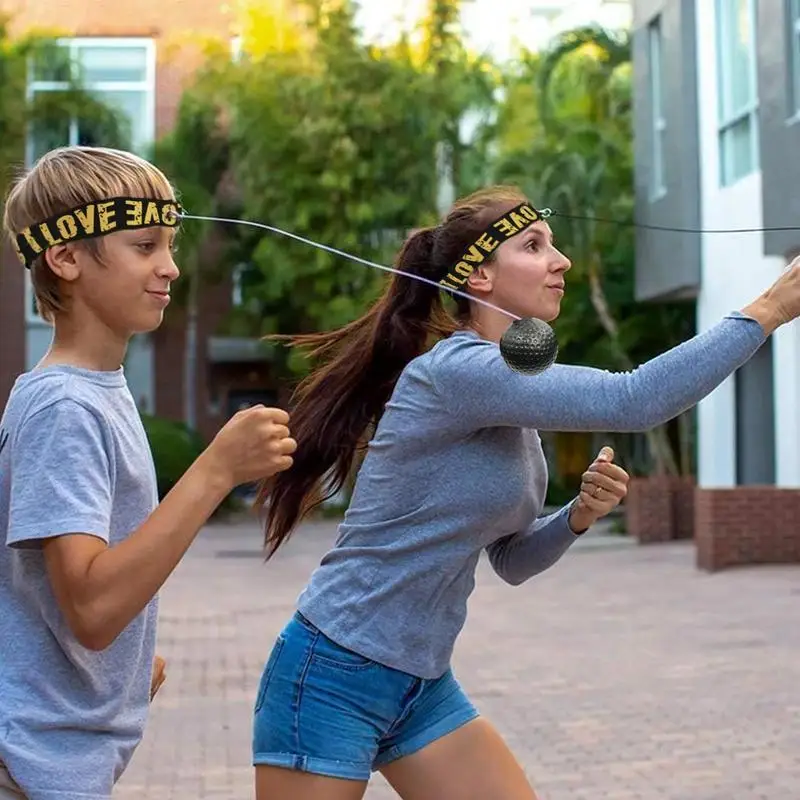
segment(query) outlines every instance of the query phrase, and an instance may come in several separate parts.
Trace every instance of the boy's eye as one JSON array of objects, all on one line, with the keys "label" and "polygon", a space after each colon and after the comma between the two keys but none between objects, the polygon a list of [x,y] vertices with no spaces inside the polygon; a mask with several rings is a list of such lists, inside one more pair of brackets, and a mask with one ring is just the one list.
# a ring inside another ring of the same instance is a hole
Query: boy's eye
[{"label": "boy's eye", "polygon": [[[135,242],[133,245],[143,253],[148,254],[152,253],[159,247],[163,245],[153,240],[144,240],[146,241]],[[173,253],[177,252],[178,248],[177,242],[173,240],[167,244],[168,249]]]}]

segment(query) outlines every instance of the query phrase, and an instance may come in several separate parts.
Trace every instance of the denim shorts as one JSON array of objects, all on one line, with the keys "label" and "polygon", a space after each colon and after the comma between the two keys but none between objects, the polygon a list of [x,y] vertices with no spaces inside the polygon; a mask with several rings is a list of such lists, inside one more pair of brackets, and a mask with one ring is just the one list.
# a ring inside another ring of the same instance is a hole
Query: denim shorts
[{"label": "denim shorts", "polygon": [[384,666],[334,643],[298,612],[279,635],[262,673],[254,710],[253,765],[269,765],[345,779],[367,781],[375,770],[392,761],[410,755],[479,716],[450,670],[437,679],[427,680]]}]

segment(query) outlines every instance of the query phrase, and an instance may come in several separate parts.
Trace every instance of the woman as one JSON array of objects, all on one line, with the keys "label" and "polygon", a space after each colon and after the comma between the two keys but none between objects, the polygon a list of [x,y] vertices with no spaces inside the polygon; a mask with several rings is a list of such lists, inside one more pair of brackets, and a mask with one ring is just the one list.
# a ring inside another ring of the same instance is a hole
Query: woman
[{"label": "woman", "polygon": [[[371,770],[379,769],[405,800],[530,800],[536,797],[524,773],[495,729],[479,716],[448,668],[454,643],[463,624],[481,550],[501,577],[515,586],[556,563],[580,534],[624,497],[628,477],[606,448],[584,475],[579,496],[557,513],[537,520],[546,495],[547,471],[537,430],[643,430],[662,423],[697,403],[751,356],[777,326],[800,315],[800,278],[795,264],[763,296],[708,331],[624,375],[559,364],[532,378],[512,371],[502,359],[497,343],[512,320],[489,306],[458,298],[457,320],[446,315],[439,290],[426,283],[395,275],[384,296],[365,316],[336,332],[293,338],[325,361],[299,388],[291,426],[298,445],[293,468],[261,486],[261,498],[267,509],[266,543],[271,555],[320,497],[332,470],[339,487],[376,425],[334,548],[327,553],[299,599],[298,611],[279,635],[262,675],[255,708],[253,749],[258,800],[356,800],[363,796]],[[397,268],[434,280],[459,280],[465,293],[518,315],[553,321],[559,313],[569,261],[555,246],[546,220],[520,222],[519,207],[526,199],[514,189],[493,187],[458,202],[439,226],[413,232],[399,254]],[[426,352],[431,337],[441,339]]]}]

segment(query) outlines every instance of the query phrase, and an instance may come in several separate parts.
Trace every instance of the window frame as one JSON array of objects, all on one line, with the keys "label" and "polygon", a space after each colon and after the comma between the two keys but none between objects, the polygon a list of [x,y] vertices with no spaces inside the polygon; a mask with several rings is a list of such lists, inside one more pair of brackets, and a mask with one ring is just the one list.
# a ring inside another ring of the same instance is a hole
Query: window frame
[{"label": "window frame", "polygon": [[[731,40],[730,17],[731,4],[737,0],[715,0],[716,21],[715,25],[718,103],[717,116],[717,136],[719,175],[719,184],[723,189],[731,186],[760,169],[758,117],[759,100],[758,96],[756,44],[757,40],[756,28],[757,20],[755,0],[747,0],[748,12],[750,16],[750,34],[748,44],[749,77],[751,90],[749,99],[739,108],[733,109],[731,72],[728,60],[728,44]],[[733,176],[728,175],[725,146],[726,138],[734,128],[746,120],[750,123],[750,169],[742,174]]]},{"label": "window frame", "polygon": [[[68,48],[71,61],[76,60],[81,50],[100,48],[108,49],[145,48],[145,75],[141,81],[98,81],[88,82],[87,87],[95,91],[117,91],[144,92],[147,118],[144,127],[144,140],[138,145],[143,149],[150,146],[155,140],[156,134],[156,41],[149,37],[61,37],[55,41],[58,46]],[[27,324],[49,325],[36,311],[30,271],[26,269],[25,284],[25,318]],[[33,65],[29,64],[29,75],[26,85],[26,99],[29,103],[37,92],[62,90],[67,84],[61,81],[34,80],[31,76]],[[26,136],[24,162],[29,169],[33,162],[33,138],[30,131]],[[69,136],[66,145],[74,145],[78,139],[78,120],[71,119],[69,125]]]},{"label": "window frame", "polygon": [[665,164],[665,143],[667,124],[664,106],[664,65],[663,34],[661,24],[661,14],[651,20],[647,27],[647,39],[649,74],[650,108],[650,155],[652,167],[649,184],[650,201],[654,202],[667,194]]},{"label": "window frame", "polygon": [[789,91],[788,95],[789,103],[789,120],[796,122],[800,121],[800,0],[786,0],[787,29],[789,37],[788,43]]}]

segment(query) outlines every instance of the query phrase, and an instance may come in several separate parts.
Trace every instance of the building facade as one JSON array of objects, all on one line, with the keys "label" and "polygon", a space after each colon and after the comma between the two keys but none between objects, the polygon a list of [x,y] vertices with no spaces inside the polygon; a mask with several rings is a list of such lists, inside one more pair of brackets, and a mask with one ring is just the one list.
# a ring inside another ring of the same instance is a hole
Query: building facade
[{"label": "building facade", "polygon": [[[698,331],[707,329],[731,310],[739,309],[768,287],[800,250],[800,230],[764,232],[755,229],[800,226],[799,162],[796,156],[800,142],[800,0],[635,0],[633,28],[637,222],[654,227],[637,229],[637,293],[639,300],[685,299],[696,304]],[[754,499],[745,510],[727,491],[739,486],[736,497],[767,498],[800,512],[800,428],[800,325],[782,327],[748,363],[698,406],[698,490],[695,495],[697,535],[709,536],[720,554],[723,529],[735,530],[740,554],[718,555],[719,560],[800,560],[800,538],[793,530],[772,545],[758,543],[763,531],[774,529],[775,509]],[[706,233],[665,231],[658,228],[683,228]]]},{"label": "building facade", "polygon": [[[130,124],[132,149],[146,156],[153,141],[173,126],[183,83],[193,72],[196,42],[210,37],[231,43],[233,53],[239,40],[234,4],[209,3],[204,0],[140,0],[129,4],[105,0],[0,0],[0,11],[10,15],[10,30],[14,36],[38,30],[55,35],[83,69],[85,85],[124,113]],[[262,355],[255,341],[233,339],[220,334],[226,316],[238,295],[231,279],[204,289],[200,298],[194,394],[195,426],[209,438],[237,408],[256,402],[277,402]],[[184,420],[188,394],[184,372],[186,323],[184,311],[175,303],[168,309],[164,325],[153,334],[133,338],[125,364],[128,382],[142,412],[177,420]],[[17,375],[36,364],[49,346],[51,329],[37,314],[28,277],[6,246],[0,274],[0,410]],[[31,131],[23,158],[28,165],[52,147],[71,144],[101,144],[78,121],[65,119],[58,125]],[[30,94],[60,90],[59,76],[32,69],[27,87]]]}]

